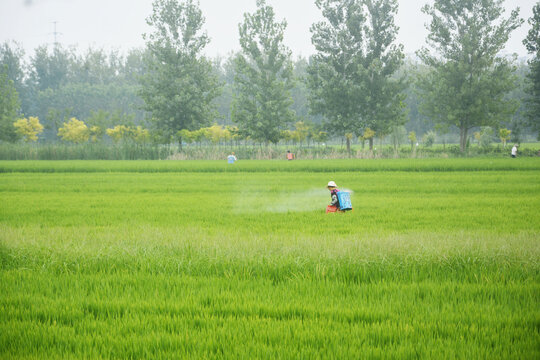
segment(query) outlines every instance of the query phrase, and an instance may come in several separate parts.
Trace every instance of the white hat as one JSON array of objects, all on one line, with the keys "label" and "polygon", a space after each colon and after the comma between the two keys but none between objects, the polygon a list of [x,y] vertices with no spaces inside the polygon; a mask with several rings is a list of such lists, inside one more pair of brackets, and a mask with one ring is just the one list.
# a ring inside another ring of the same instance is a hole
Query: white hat
[{"label": "white hat", "polygon": [[333,181],[329,181],[327,186],[330,187],[337,187],[336,183]]}]

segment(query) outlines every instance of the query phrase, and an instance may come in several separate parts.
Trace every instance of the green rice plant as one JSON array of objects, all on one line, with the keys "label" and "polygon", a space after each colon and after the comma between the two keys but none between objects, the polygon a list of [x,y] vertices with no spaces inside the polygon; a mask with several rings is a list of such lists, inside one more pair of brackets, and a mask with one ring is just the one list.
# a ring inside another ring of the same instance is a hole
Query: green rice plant
[{"label": "green rice plant", "polygon": [[[229,166],[218,161],[103,162],[0,162],[0,355],[0,359],[41,358],[404,358],[538,358],[540,306],[540,168],[536,159],[457,159],[316,161],[311,162],[245,161]],[[352,192],[353,211],[345,214],[324,214],[329,195],[325,187],[329,179]]]},{"label": "green rice plant", "polygon": [[370,172],[393,171],[420,172],[487,171],[518,171],[540,170],[540,158],[500,159],[473,158],[459,159],[390,159],[316,160],[274,161],[244,160],[240,159],[236,164],[227,164],[226,160],[216,161],[94,161],[0,161],[0,173],[16,172],[59,173],[73,172],[77,173],[106,172],[124,172],[147,173],[178,172],[193,173],[206,172],[210,173],[233,172],[243,173],[262,172],[318,172],[322,173],[345,172]]}]

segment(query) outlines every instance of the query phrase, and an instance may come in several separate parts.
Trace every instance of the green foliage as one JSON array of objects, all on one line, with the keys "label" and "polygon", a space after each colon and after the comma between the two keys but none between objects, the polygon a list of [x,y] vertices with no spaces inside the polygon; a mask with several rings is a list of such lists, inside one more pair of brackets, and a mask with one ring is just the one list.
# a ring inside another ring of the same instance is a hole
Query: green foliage
[{"label": "green foliage", "polygon": [[485,126],[487,127],[482,127],[480,131],[475,133],[474,135],[476,140],[477,140],[479,145],[483,148],[489,148],[491,145],[493,141],[493,129],[490,127]]},{"label": "green foliage", "polygon": [[533,57],[529,62],[530,71],[527,77],[528,79],[528,86],[526,90],[529,96],[526,100],[527,110],[526,112],[529,126],[536,132],[539,139],[540,139],[540,2],[534,5],[533,10],[533,15],[528,21],[531,27],[526,38],[523,42],[525,45],[529,53],[533,55]]},{"label": "green foliage", "polygon": [[396,152],[398,148],[407,136],[407,132],[404,126],[395,126],[391,128],[391,132],[390,136],[392,144]]},{"label": "green foliage", "polygon": [[293,132],[293,140],[298,143],[303,143],[307,138],[309,136],[311,127],[303,121],[299,121],[295,123],[295,129]]},{"label": "green foliage", "polygon": [[91,126],[89,129],[90,141],[94,143],[100,142],[101,141],[104,134],[104,129],[101,128],[97,126]]},{"label": "green foliage", "polygon": [[[142,106],[142,102],[136,93],[136,87],[133,85],[126,85],[118,81],[117,83],[105,84],[90,84],[70,82],[63,85],[57,89],[47,89],[38,93],[36,97],[38,109],[36,113],[45,114],[50,111],[62,112],[65,109],[70,109],[70,115],[83,119],[87,119],[95,117],[97,112],[102,111],[111,116],[116,113],[126,114],[132,116],[137,115],[140,120],[142,117],[142,113],[135,110]],[[106,123],[100,126],[104,128],[114,123]]]},{"label": "green foliage", "polygon": [[[22,103],[24,103],[23,99],[25,98],[24,93],[25,93],[24,80],[25,76],[24,61],[25,52],[21,45],[15,42],[11,43],[7,42],[0,44],[0,70],[7,66],[7,77],[12,81]],[[23,112],[24,113],[25,104],[22,104]]]},{"label": "green foliage", "polygon": [[396,74],[404,62],[403,45],[395,43],[398,29],[394,22],[394,18],[398,11],[398,0],[363,0],[364,5],[367,9],[366,15],[368,24],[365,30],[364,37],[366,48],[362,62],[366,72],[363,79],[366,83],[365,87],[366,91],[362,94],[364,98],[362,102],[362,117],[366,121],[366,125],[379,134],[387,134],[393,129],[398,128],[406,122],[405,114],[404,93],[406,86],[403,77]]},{"label": "green foliage", "polygon": [[422,138],[423,145],[426,147],[432,147],[435,142],[436,138],[436,134],[434,131],[430,131],[426,133]]},{"label": "green foliage", "polygon": [[365,105],[362,96],[367,90],[362,78],[364,69],[361,62],[362,58],[364,39],[362,31],[366,21],[361,4],[355,0],[342,1],[324,0],[317,0],[316,5],[321,10],[325,20],[312,25],[311,29],[312,37],[312,42],[317,52],[311,59],[308,69],[307,83],[309,90],[309,102],[311,111],[324,117],[329,132],[333,135],[343,136],[348,132],[358,133],[362,127],[361,107]]},{"label": "green foliage", "polygon": [[408,136],[407,136],[409,141],[411,144],[411,149],[417,141],[417,137],[415,132],[414,131],[410,131],[412,132],[409,132]]},{"label": "green foliage", "polygon": [[290,51],[283,43],[284,32],[287,25],[285,21],[276,22],[273,8],[266,4],[265,0],[257,0],[257,9],[253,14],[245,13],[243,22],[239,26],[240,44],[242,51],[234,58],[235,72],[235,78],[232,111],[232,119],[239,127],[240,131],[255,141],[267,143],[276,143],[280,140],[281,132],[285,127],[294,120],[294,113],[291,109],[292,101],[290,92],[293,86],[293,70]]},{"label": "green foliage", "polygon": [[501,128],[498,132],[498,135],[500,139],[503,144],[503,147],[506,147],[506,143],[510,138],[512,131],[505,128]]},{"label": "green foliage", "polygon": [[[8,358],[345,358],[538,358],[539,252],[540,216],[538,210],[540,163],[537,159],[501,159],[494,161],[461,159],[425,160],[277,162],[238,162],[239,167],[215,162],[0,162],[0,168],[27,169],[35,173],[2,173],[0,219],[0,358]],[[354,212],[332,216],[323,213],[330,196],[325,188],[330,171],[337,182],[353,191]],[[357,164],[371,169],[358,175]]]},{"label": "green foliage", "polygon": [[216,116],[213,101],[219,94],[220,90],[217,77],[214,72],[211,63],[200,53],[210,40],[205,33],[201,33],[204,22],[204,18],[201,11],[193,0],[180,1],[176,0],[154,0],[152,15],[147,18],[147,24],[153,28],[153,32],[145,35],[148,53],[144,59],[147,72],[141,77],[142,88],[140,94],[145,103],[145,109],[152,113],[152,118],[156,126],[169,142],[181,130],[186,129],[191,130],[196,129],[206,124]]},{"label": "green foliage", "polygon": [[369,142],[369,147],[370,151],[373,150],[373,141],[376,134],[377,133],[370,128],[368,127],[364,130],[363,134],[359,138],[362,142],[362,148],[364,148],[364,144],[365,140],[368,140]]},{"label": "green foliage", "polygon": [[207,139],[213,144],[218,144],[222,142],[230,140],[231,135],[227,129],[226,129],[222,126],[215,124],[208,128],[207,127],[208,132],[207,133]]},{"label": "green foliage", "polygon": [[513,10],[508,18],[501,19],[504,9],[501,0],[458,0],[454,1],[436,0],[433,5],[425,5],[422,10],[431,17],[427,42],[431,49],[424,48],[416,54],[430,67],[431,71],[420,79],[418,84],[423,101],[421,109],[425,115],[430,117],[437,123],[456,126],[460,131],[460,143],[461,151],[465,151],[468,137],[468,132],[471,128],[479,126],[497,126],[502,120],[509,120],[517,108],[516,102],[505,98],[506,94],[515,87],[514,69],[510,60],[497,55],[504,47],[512,31],[519,27],[523,21],[518,15],[518,10]]},{"label": "green foliage", "polygon": [[116,125],[115,127],[106,130],[107,135],[111,138],[112,138],[115,143],[118,143],[122,141],[125,141],[131,138],[131,128],[127,126],[123,125]]},{"label": "green foliage", "polygon": [[329,137],[329,136],[328,132],[324,131],[316,131],[311,135],[313,140],[318,143],[324,143],[328,141]]},{"label": "green foliage", "polygon": [[144,129],[140,126],[134,127],[122,125],[116,125],[115,127],[106,130],[107,135],[112,138],[115,143],[130,141],[139,144],[144,144],[150,141],[150,134],[148,129]]},{"label": "green foliage", "polygon": [[[129,51],[126,56],[121,56],[115,51],[107,53],[102,49],[95,49],[89,48],[84,54],[80,55],[83,51],[75,48],[65,48],[57,44],[53,49],[46,46],[39,47],[31,59],[24,84],[24,91],[21,97],[23,113],[38,116],[46,128],[43,136],[45,140],[56,140],[56,134],[63,121],[67,121],[71,117],[87,120],[92,117],[94,112],[101,110],[110,114],[118,112],[131,115],[139,124],[143,119],[142,101],[137,94],[138,82],[137,78],[142,74],[141,64],[143,52],[136,50]],[[102,129],[119,123],[111,123],[98,125],[88,121],[88,125],[95,125]]]},{"label": "green foliage", "polygon": [[19,97],[12,80],[9,79],[7,73],[7,65],[0,69],[0,141],[5,141],[12,142],[17,140],[17,134],[13,126],[13,122],[15,121],[20,109]]},{"label": "green foliage", "polygon": [[[311,93],[310,97],[312,110],[327,118],[329,129],[335,134],[343,136],[347,133],[355,133],[358,137],[367,126],[380,134],[388,134],[393,127],[402,125],[405,121],[403,110],[403,91],[405,87],[402,79],[396,80],[393,76],[403,62],[403,46],[394,44],[397,29],[394,23],[394,17],[397,12],[397,0],[370,1],[351,1],[319,0],[315,2],[327,20],[313,25],[311,29],[313,35],[312,40],[318,52],[313,58],[310,65],[308,83]],[[347,147],[350,151],[350,140],[347,140]]]},{"label": "green foliage", "polygon": [[227,142],[233,139],[237,139],[237,135],[235,132],[237,129],[229,127],[229,128],[216,124],[212,125],[212,126],[192,131],[185,129],[178,132],[178,136],[184,141],[189,144],[196,142],[201,142],[205,140],[214,145],[215,145]]},{"label": "green foliage", "polygon": [[18,95],[12,80],[8,79],[8,69],[6,64],[0,70],[0,141],[14,142],[17,138],[17,134],[13,125],[19,112],[20,106]]},{"label": "green foliage", "polygon": [[59,44],[55,44],[51,51],[47,45],[42,45],[35,49],[34,55],[31,59],[31,64],[30,83],[34,91],[43,91],[47,89],[55,90],[67,83],[69,79],[71,66],[70,65],[74,63],[76,56],[74,49],[70,48],[66,49]]}]

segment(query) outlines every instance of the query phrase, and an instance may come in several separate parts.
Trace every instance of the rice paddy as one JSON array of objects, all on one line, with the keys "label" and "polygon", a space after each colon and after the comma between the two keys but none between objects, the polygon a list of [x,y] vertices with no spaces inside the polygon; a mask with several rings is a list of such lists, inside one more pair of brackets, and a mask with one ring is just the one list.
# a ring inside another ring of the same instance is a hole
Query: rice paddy
[{"label": "rice paddy", "polygon": [[[540,358],[540,159],[524,159],[440,159],[305,161],[245,161],[232,165],[211,161],[118,161],[0,161],[0,355],[1,359],[42,358],[419,358]],[[344,214],[324,214],[330,196],[324,186],[330,180],[351,191],[354,211]]]}]

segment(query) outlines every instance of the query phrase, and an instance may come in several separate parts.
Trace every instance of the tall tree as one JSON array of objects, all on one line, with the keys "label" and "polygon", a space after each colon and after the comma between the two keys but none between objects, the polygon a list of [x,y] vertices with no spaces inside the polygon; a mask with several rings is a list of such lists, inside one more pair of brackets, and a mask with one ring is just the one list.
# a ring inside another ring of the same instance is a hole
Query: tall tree
[{"label": "tall tree", "polygon": [[35,53],[30,62],[30,81],[35,88],[39,91],[47,89],[56,89],[67,82],[70,78],[71,72],[75,58],[74,49],[66,49],[59,45],[55,45],[51,51],[45,44],[35,49]]},{"label": "tall tree", "polygon": [[425,5],[421,10],[431,17],[427,42],[431,49],[424,47],[416,54],[433,70],[419,81],[420,93],[423,101],[421,109],[425,115],[430,117],[437,123],[456,126],[460,132],[460,146],[462,153],[466,148],[468,132],[471,128],[479,126],[497,126],[501,121],[510,119],[517,107],[517,102],[505,99],[505,95],[515,87],[514,68],[511,61],[498,55],[505,45],[512,31],[521,25],[523,21],[518,15],[519,9],[513,10],[508,18],[502,18],[504,13],[503,0],[435,0],[433,5]]},{"label": "tall tree", "polygon": [[[73,79],[72,72],[76,58],[74,48],[65,48],[57,44],[51,49],[45,45],[36,48],[34,54],[30,59],[29,74],[26,83],[26,95],[29,99],[24,102],[26,115],[32,115],[37,116],[41,119],[45,119],[48,112],[51,107],[49,103],[40,101],[41,95],[45,92],[48,97],[61,87]],[[51,134],[46,130],[45,137],[51,136],[56,137],[56,134]],[[50,130],[51,126],[45,121],[45,129]]]},{"label": "tall tree", "polygon": [[285,126],[294,120],[294,113],[291,109],[292,100],[290,92],[293,85],[293,76],[291,56],[291,52],[283,43],[284,31],[286,27],[286,21],[276,22],[273,8],[266,4],[265,0],[257,0],[257,9],[254,14],[244,13],[244,22],[239,25],[240,44],[242,50],[235,59],[235,84],[234,88],[232,118],[239,126],[242,132],[256,141],[277,143]]},{"label": "tall tree", "polygon": [[[397,12],[397,0],[317,0],[316,3],[326,20],[312,25],[312,41],[318,52],[312,59],[309,70],[308,84],[311,90],[310,103],[313,112],[321,114],[326,118],[329,129],[336,135],[344,135],[350,132],[360,137],[368,127],[379,135],[388,134],[391,128],[401,126],[405,121],[404,112],[403,93],[405,86],[403,80],[395,78],[395,74],[403,62],[403,47],[394,43],[398,28],[394,24],[394,17]],[[351,135],[345,137],[349,152]],[[374,145],[370,137],[370,149]]]},{"label": "tall tree", "polygon": [[13,82],[8,76],[8,68],[5,64],[0,70],[0,141],[15,141],[17,138],[17,134],[13,125],[19,112],[20,105],[18,95]]},{"label": "tall tree", "polygon": [[213,100],[219,93],[220,89],[218,79],[213,70],[211,62],[200,53],[210,40],[202,29],[204,18],[198,4],[191,0],[182,1],[176,0],[155,0],[153,4],[153,14],[147,18],[147,23],[155,30],[150,34],[144,34],[148,51],[148,55],[145,60],[147,71],[141,80],[142,88],[140,94],[145,103],[145,109],[151,112],[156,127],[169,142],[183,129],[194,130],[210,122],[216,115]]},{"label": "tall tree", "polygon": [[[332,135],[343,136],[347,133],[355,133],[359,136],[362,126],[361,110],[365,105],[365,98],[361,95],[366,92],[363,63],[364,55],[363,47],[364,41],[363,29],[366,24],[366,17],[360,0],[316,0],[317,7],[321,10],[325,20],[311,25],[312,42],[318,52],[312,56],[308,70],[307,84],[310,91],[309,100],[311,111],[324,117],[329,131]],[[350,152],[350,136],[347,136],[347,148]]]},{"label": "tall tree", "polygon": [[[363,0],[367,11],[367,24],[365,31],[366,48],[363,63],[365,71],[364,75],[366,92],[362,93],[364,106],[361,110],[362,117],[365,121],[365,125],[375,132],[379,137],[400,130],[406,120],[404,111],[405,103],[405,97],[404,93],[406,86],[403,77],[397,77],[396,73],[403,64],[403,46],[395,43],[398,28],[394,22],[394,18],[397,13],[398,7],[397,0]],[[370,150],[373,146],[373,138],[369,138]]]},{"label": "tall tree", "polygon": [[7,75],[9,79],[13,81],[15,87],[18,93],[21,93],[23,88],[24,74],[23,64],[24,56],[24,51],[20,45],[16,43],[10,44],[9,42],[5,42],[0,45],[0,66],[7,65]]},{"label": "tall tree", "polygon": [[25,53],[21,45],[15,42],[11,43],[7,41],[0,45],[0,69],[5,65],[7,65],[7,75],[10,80],[12,80],[21,102],[21,109],[23,113],[27,112],[29,107],[28,98],[25,83],[25,68],[24,57]]},{"label": "tall tree", "polygon": [[523,42],[529,53],[533,55],[533,57],[529,62],[530,71],[527,77],[528,79],[528,85],[526,89],[529,96],[526,101],[527,109],[526,113],[531,127],[537,134],[537,135],[540,140],[540,1],[533,8],[533,15],[527,22],[532,26]]},{"label": "tall tree", "polygon": [[72,81],[83,83],[101,85],[113,82],[122,69],[122,59],[116,50],[109,53],[106,53],[104,49],[97,49],[89,48],[83,56],[78,58],[74,71],[76,76]]}]

